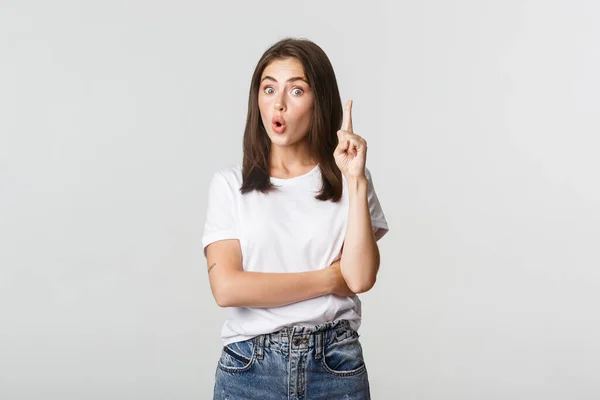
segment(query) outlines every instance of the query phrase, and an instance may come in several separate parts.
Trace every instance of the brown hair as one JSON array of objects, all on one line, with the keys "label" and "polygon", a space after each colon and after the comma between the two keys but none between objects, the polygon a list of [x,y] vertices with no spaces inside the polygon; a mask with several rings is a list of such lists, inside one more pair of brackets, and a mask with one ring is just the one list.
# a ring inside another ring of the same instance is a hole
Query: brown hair
[{"label": "brown hair", "polygon": [[248,110],[243,142],[243,183],[239,191],[243,194],[255,190],[265,193],[278,189],[270,181],[269,155],[271,143],[261,119],[258,103],[258,94],[261,76],[267,65],[273,61],[288,58],[296,58],[303,66],[305,74],[314,96],[314,106],[308,136],[308,140],[311,156],[319,162],[322,176],[322,184],[321,191],[315,198],[322,201],[331,200],[336,203],[341,197],[343,188],[342,175],[334,160],[333,153],[337,145],[337,131],[341,126],[343,115],[342,104],[333,67],[324,51],[315,43],[306,39],[285,38],[277,42],[267,49],[258,62],[253,74],[249,93]]}]

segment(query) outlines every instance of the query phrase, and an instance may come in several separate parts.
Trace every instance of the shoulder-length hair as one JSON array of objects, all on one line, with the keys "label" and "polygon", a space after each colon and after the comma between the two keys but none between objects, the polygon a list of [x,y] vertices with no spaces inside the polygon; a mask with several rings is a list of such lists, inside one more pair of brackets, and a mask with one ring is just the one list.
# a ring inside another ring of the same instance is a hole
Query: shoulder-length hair
[{"label": "shoulder-length hair", "polygon": [[343,115],[342,105],[336,78],[331,62],[323,50],[315,43],[306,39],[285,38],[279,41],[266,50],[258,62],[253,74],[249,94],[247,117],[243,141],[243,164],[242,169],[243,183],[240,189],[241,194],[257,190],[265,194],[278,189],[270,180],[270,160],[269,155],[271,143],[261,119],[258,103],[258,92],[263,71],[272,61],[295,57],[303,66],[305,75],[313,93],[314,107],[308,134],[308,140],[311,156],[319,162],[322,178],[321,191],[314,198],[324,201],[331,200],[336,203],[341,197],[343,187],[342,174],[335,162],[333,154],[338,142],[337,133],[341,126]]}]

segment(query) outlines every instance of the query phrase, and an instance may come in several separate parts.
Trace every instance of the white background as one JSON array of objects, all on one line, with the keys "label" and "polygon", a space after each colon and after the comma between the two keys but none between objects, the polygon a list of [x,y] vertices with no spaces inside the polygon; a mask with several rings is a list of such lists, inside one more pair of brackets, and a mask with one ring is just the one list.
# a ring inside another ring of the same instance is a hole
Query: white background
[{"label": "white background", "polygon": [[208,181],[216,169],[240,161],[250,78],[259,56],[274,42],[286,36],[310,38],[322,47],[334,64],[343,100],[354,99],[354,130],[369,142],[368,164],[391,230],[380,243],[382,266],[375,289],[362,295],[364,319],[360,331],[374,399],[545,399],[596,399],[600,397],[600,312],[600,188],[598,183],[600,134],[600,6],[594,1],[479,1],[297,2],[99,1],[0,1],[0,396],[3,400],[210,399],[220,345],[219,334],[225,313],[212,299],[200,240],[205,217]]}]

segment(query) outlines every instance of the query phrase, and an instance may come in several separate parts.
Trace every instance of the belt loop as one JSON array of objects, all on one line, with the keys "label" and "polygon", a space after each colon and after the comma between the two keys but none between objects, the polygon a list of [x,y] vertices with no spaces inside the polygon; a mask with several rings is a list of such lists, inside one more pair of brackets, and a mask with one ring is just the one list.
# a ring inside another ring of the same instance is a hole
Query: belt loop
[{"label": "belt loop", "polygon": [[324,332],[320,331],[316,333],[315,338],[316,339],[315,350],[316,356],[315,354],[315,359],[321,359],[323,352],[323,338]]},{"label": "belt loop", "polygon": [[263,359],[264,351],[264,344],[265,336],[262,334],[258,336],[256,341],[257,351],[257,359],[261,360]]}]

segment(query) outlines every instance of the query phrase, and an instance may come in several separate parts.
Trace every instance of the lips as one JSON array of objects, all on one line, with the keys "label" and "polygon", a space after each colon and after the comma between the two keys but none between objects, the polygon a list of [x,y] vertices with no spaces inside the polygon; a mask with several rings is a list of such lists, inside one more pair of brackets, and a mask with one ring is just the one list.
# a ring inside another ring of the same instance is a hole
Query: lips
[{"label": "lips", "polygon": [[283,133],[285,130],[286,124],[285,126],[285,121],[282,117],[278,116],[274,116],[272,119],[272,128],[275,133]]},{"label": "lips", "polygon": [[285,122],[282,117],[278,116],[274,116],[272,119],[272,124],[279,126],[285,125]]}]

